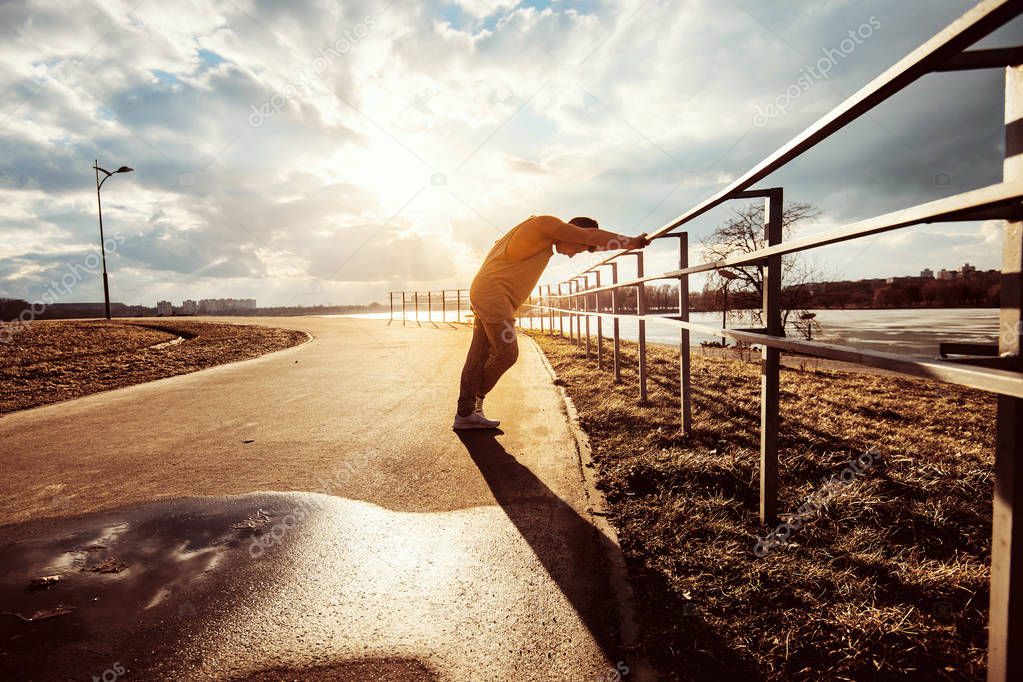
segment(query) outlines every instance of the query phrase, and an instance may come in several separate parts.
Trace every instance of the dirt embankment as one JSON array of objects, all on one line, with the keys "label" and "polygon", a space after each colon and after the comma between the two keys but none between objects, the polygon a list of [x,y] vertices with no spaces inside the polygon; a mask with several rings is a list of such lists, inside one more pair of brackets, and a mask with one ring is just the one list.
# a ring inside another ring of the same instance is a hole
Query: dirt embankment
[{"label": "dirt embankment", "polygon": [[36,321],[11,336],[0,348],[0,415],[11,412],[194,371],[226,363],[255,357],[302,343],[309,338],[304,332],[252,325],[161,319],[162,320]]},{"label": "dirt embankment", "polygon": [[912,379],[843,372],[783,368],[781,377],[780,508],[790,527],[774,534],[758,521],[760,367],[737,360],[693,355],[694,432],[685,438],[679,433],[678,348],[653,346],[649,352],[649,403],[638,405],[636,345],[623,343],[623,384],[614,384],[610,369],[597,370],[596,360],[565,340],[534,333],[565,386],[593,443],[594,458],[637,594],[645,654],[670,679],[983,679],[986,655],[995,397],[977,391]]}]

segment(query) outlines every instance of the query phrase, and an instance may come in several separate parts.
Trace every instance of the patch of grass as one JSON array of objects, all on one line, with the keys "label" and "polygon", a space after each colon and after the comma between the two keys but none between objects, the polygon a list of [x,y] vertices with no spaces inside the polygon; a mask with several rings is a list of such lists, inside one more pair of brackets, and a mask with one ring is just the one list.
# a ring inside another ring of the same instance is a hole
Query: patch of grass
[{"label": "patch of grass", "polygon": [[[36,321],[12,336],[0,353],[0,414],[75,398],[94,393],[194,371],[225,363],[254,357],[301,343],[308,337],[302,332],[258,326],[167,319],[158,321]],[[183,343],[153,348],[179,336],[187,340]]]},{"label": "patch of grass", "polygon": [[[593,446],[600,486],[608,497],[611,521],[619,531],[637,600],[644,654],[672,680],[745,679],[982,679],[985,670],[995,418],[995,397],[980,392],[912,379],[834,371],[781,370],[780,506],[784,520],[810,499],[812,511],[786,541],[759,558],[752,549],[770,530],[759,523],[759,364],[693,354],[694,431],[686,438],[679,433],[677,348],[649,346],[649,404],[639,406],[636,344],[623,343],[623,384],[614,384],[610,368],[600,371],[581,349],[558,337],[533,333],[573,400]],[[869,450],[884,458],[847,483],[825,484],[852,461]],[[610,343],[604,349],[610,367]]]}]

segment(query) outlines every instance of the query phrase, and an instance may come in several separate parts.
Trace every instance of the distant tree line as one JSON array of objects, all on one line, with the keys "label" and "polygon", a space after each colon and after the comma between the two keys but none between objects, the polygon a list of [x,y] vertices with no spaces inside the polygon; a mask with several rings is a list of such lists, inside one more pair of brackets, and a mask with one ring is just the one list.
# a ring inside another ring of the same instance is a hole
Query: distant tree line
[{"label": "distant tree line", "polygon": [[865,280],[854,282],[830,282],[814,284],[809,297],[813,308],[893,308],[916,307],[998,307],[1000,299],[1000,271],[990,270],[983,272],[971,272],[953,279],[927,279],[915,277],[895,278],[892,283],[879,279]]},{"label": "distant tree line", "polygon": [[365,312],[377,312],[388,309],[382,303],[374,302],[367,305],[331,305],[262,307],[249,310],[242,310],[231,313],[231,315],[252,316],[284,316],[307,315],[342,314]]},{"label": "distant tree line", "polygon": [[20,299],[8,298],[0,298],[0,321],[12,321],[18,319],[24,310],[29,309],[30,302]]},{"label": "distant tree line", "polygon": [[[992,270],[971,273],[948,280],[912,277],[896,278],[890,283],[884,279],[806,283],[783,289],[783,297],[798,299],[800,309],[901,308],[998,307],[1000,302],[1000,272]],[[669,313],[678,311],[678,288],[676,284],[647,285],[645,294],[648,313]],[[689,292],[690,310],[694,312],[722,311],[724,289],[707,285],[703,290]],[[761,307],[762,303],[759,294],[750,290],[729,291],[729,310],[753,310]],[[622,288],[617,293],[619,313],[630,314],[636,312],[636,288]],[[594,305],[594,295],[600,311],[611,312],[611,295],[608,290],[589,296],[589,305]]]},{"label": "distant tree line", "polygon": [[[360,312],[377,312],[387,309],[384,305],[375,302],[365,305],[278,306],[235,311],[224,316],[275,316],[341,314]],[[36,306],[36,313],[31,315],[31,319],[54,319],[102,316],[104,312],[102,303],[57,303],[46,306]],[[23,312],[31,309],[31,303],[25,300],[10,298],[0,298],[0,321],[13,321],[19,319]],[[142,317],[157,316],[156,307],[138,306],[127,306],[121,303],[111,302],[111,315],[118,317]]]}]

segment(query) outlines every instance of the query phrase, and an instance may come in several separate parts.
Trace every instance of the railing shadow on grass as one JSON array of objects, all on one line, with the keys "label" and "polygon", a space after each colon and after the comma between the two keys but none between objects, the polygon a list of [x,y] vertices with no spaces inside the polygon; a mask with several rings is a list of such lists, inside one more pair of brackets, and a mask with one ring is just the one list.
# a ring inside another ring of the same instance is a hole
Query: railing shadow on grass
[{"label": "railing shadow on grass", "polygon": [[[608,579],[607,557],[621,552],[617,545],[553,491],[528,468],[507,452],[496,436],[504,433],[499,430],[457,431],[458,437],[479,469],[497,501],[576,612],[612,666],[620,662],[628,664],[637,654],[623,649],[620,639],[617,610]],[[698,614],[693,613],[691,627],[700,632],[694,638],[699,644],[701,669],[717,668],[722,673],[743,671],[751,681],[759,678],[754,664],[740,652],[730,649],[711,628],[703,623]]]}]

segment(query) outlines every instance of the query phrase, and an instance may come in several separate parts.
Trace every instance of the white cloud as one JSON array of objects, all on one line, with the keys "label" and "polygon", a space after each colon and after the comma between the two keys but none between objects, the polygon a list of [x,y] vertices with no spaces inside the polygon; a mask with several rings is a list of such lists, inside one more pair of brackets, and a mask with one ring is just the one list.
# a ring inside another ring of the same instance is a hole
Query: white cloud
[{"label": "white cloud", "polygon": [[[103,190],[107,229],[122,231],[128,242],[112,260],[116,297],[129,303],[223,295],[257,296],[262,303],[311,302],[305,282],[321,279],[331,302],[382,300],[390,287],[464,287],[493,239],[531,213],[588,214],[623,232],[654,229],[725,184],[962,11],[955,1],[929,2],[925,18],[907,1],[883,17],[884,30],[763,130],[752,127],[753,106],[783,92],[810,58],[858,24],[892,6],[883,0],[831,2],[795,7],[704,0],[628,2],[558,0],[542,7],[510,0],[404,3],[310,1],[284,4],[252,2],[34,3],[0,6],[0,83],[10,95],[0,136],[0,250],[8,265],[0,270],[0,295],[19,295],[97,243],[91,163],[135,166],[134,175],[114,177]],[[998,131],[998,114],[979,121],[980,101],[999,102],[1000,84],[981,76],[922,85],[927,101],[905,96],[878,111],[878,124],[863,124],[769,181],[785,184],[788,198],[813,201],[826,212],[818,228],[941,196],[932,178],[951,171],[958,190],[987,183],[998,171],[997,151],[982,143]],[[985,223],[978,231],[931,230],[926,255],[932,267],[953,266],[963,255],[979,261],[993,249],[996,229]],[[848,274],[903,273],[902,243],[882,240],[870,261],[836,252],[834,263]],[[949,109],[963,120],[932,120],[942,98],[970,106]],[[695,240],[713,228],[710,218],[692,226]],[[273,115],[252,116],[266,103]],[[551,277],[568,267],[559,259]],[[654,253],[652,263],[672,261]]]}]

